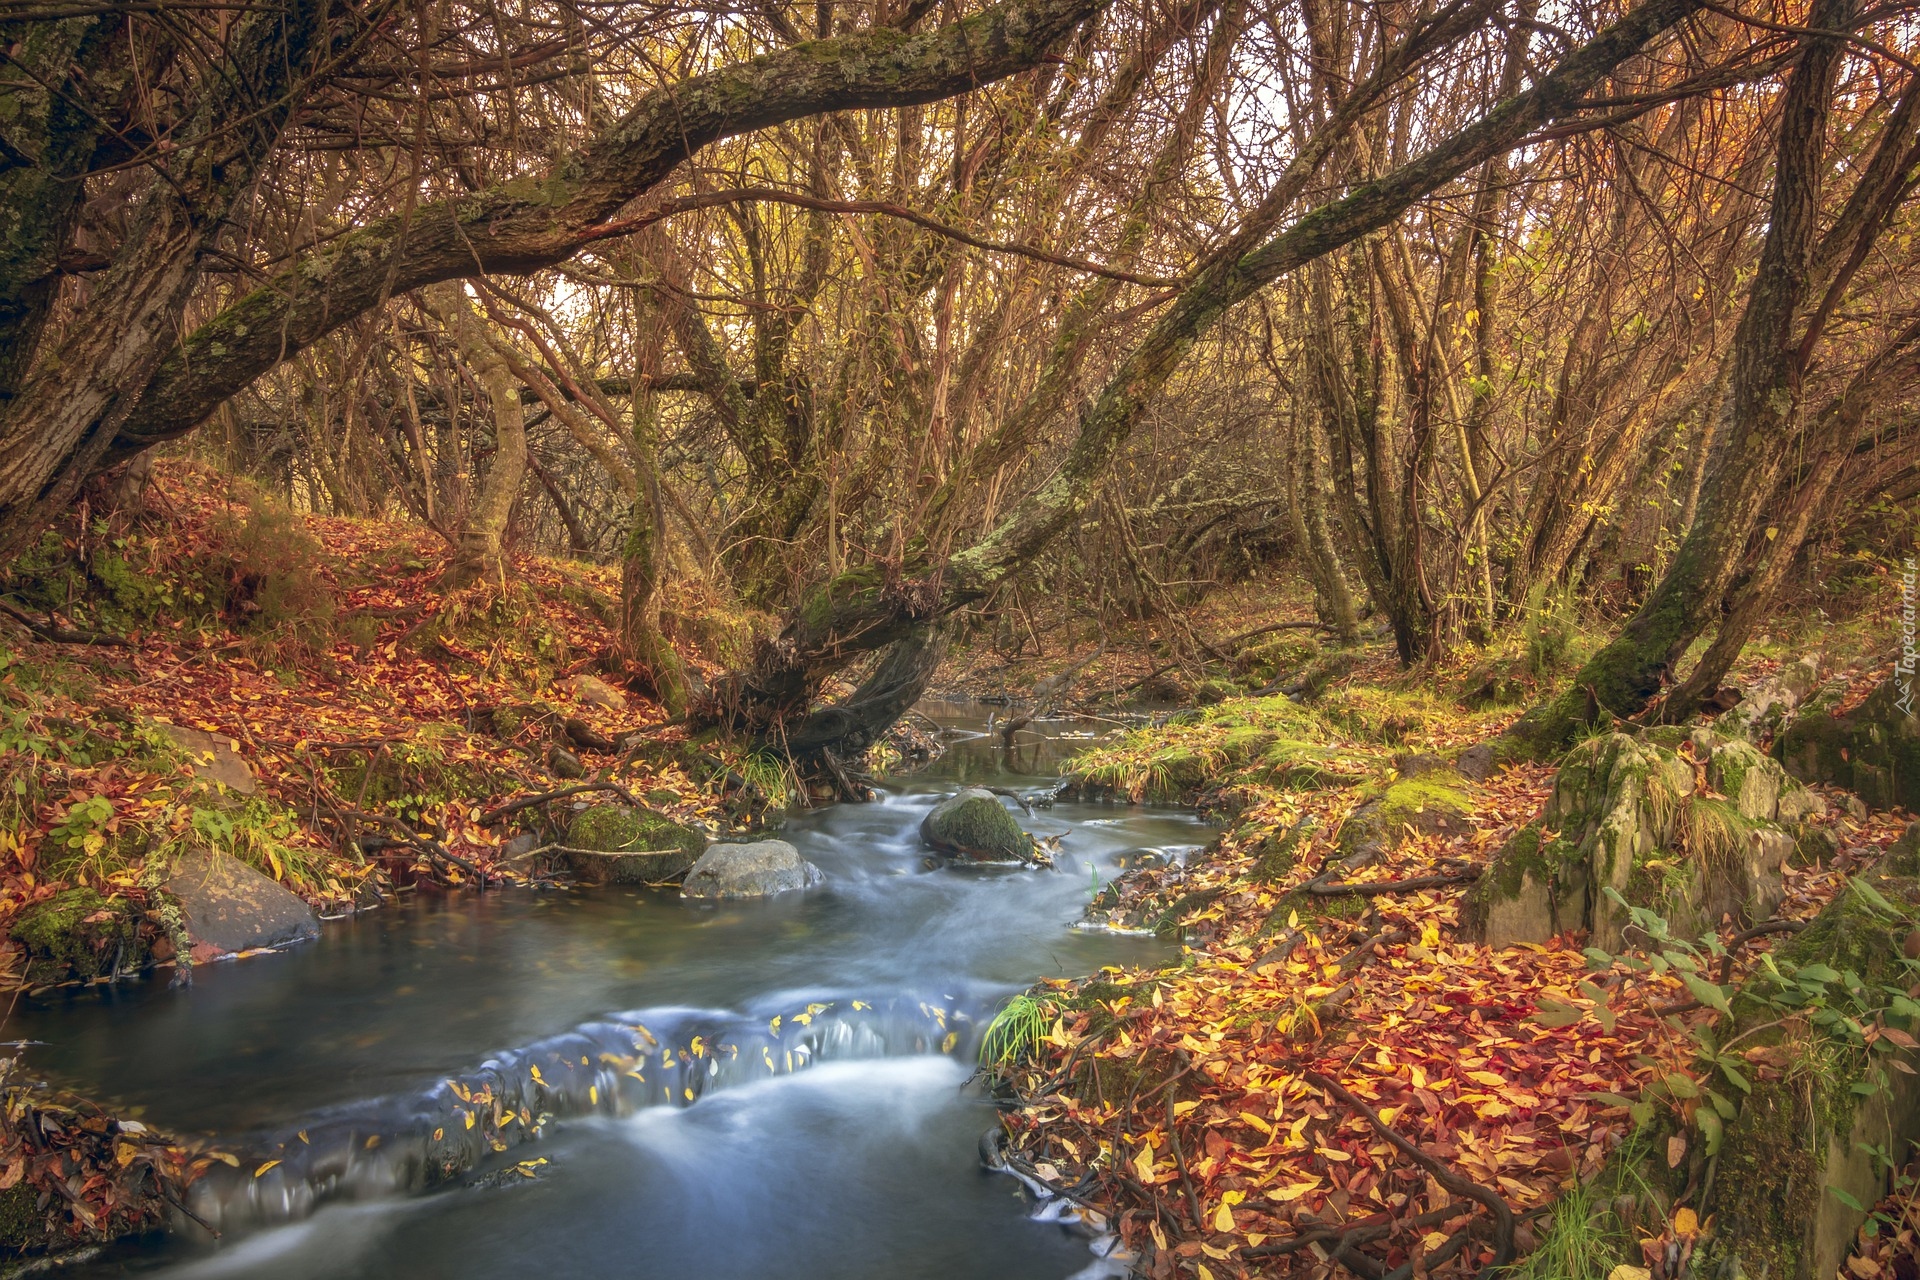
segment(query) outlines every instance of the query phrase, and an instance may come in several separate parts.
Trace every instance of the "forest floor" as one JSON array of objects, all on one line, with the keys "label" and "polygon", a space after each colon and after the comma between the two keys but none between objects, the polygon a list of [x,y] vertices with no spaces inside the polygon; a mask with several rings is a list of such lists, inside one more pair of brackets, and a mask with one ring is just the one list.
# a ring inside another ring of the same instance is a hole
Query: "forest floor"
[{"label": "forest floor", "polygon": [[[1077,1197],[1096,1226],[1111,1227],[1151,1276],[1353,1275],[1472,1275],[1493,1257],[1496,1240],[1483,1201],[1495,1195],[1516,1218],[1509,1238],[1533,1280],[1638,1280],[1667,1275],[1704,1228],[1693,1208],[1644,1196],[1599,1232],[1591,1194],[1603,1167],[1618,1181],[1643,1152],[1653,1084],[1700,1076],[1695,1033],[1715,1012],[1692,998],[1678,970],[1622,981],[1566,939],[1496,951],[1458,937],[1463,898],[1495,852],[1542,811],[1557,775],[1553,764],[1510,763],[1478,782],[1441,767],[1464,749],[1490,739],[1573,667],[1591,636],[1565,635],[1544,665],[1537,631],[1505,650],[1467,655],[1448,667],[1401,673],[1383,636],[1356,655],[1289,638],[1279,673],[1262,653],[1186,677],[1212,705],[1107,736],[1070,762],[1079,792],[1126,802],[1185,802],[1217,814],[1225,834],[1188,863],[1131,870],[1096,899],[1089,924],[1179,937],[1178,966],[1052,983],[1028,993],[993,1046],[997,1076],[1011,1097],[1009,1161],[1026,1175]],[[1815,649],[1848,686],[1841,705],[1854,706],[1891,671],[1889,591],[1840,627],[1819,618],[1783,619],[1734,675],[1744,685]],[[1776,922],[1808,922],[1903,833],[1912,815],[1866,807],[1826,787],[1825,855],[1788,864]],[[1865,1238],[1850,1275],[1912,1275],[1911,1179],[1878,1216],[1905,1229]],[[1388,855],[1336,883],[1330,869],[1353,848],[1346,825],[1383,804],[1389,814]],[[1075,659],[1062,655],[961,677],[971,688],[1037,686]],[[1775,934],[1737,942],[1718,980],[1733,984],[1764,962]],[[1149,666],[1137,644],[1103,674],[1095,664],[1079,688],[1106,688]],[[1242,587],[1272,617],[1288,616],[1281,587]],[[1299,696],[1222,696],[1221,684],[1252,689],[1290,680]],[[1230,600],[1219,608],[1252,630],[1263,613]],[[1688,1139],[1652,1157],[1679,1166]]]},{"label": "forest floor", "polygon": [[[1133,870],[1095,901],[1094,926],[1171,931],[1184,943],[1178,966],[1040,987],[1020,1004],[1026,1038],[1000,1061],[1017,1167],[1094,1205],[1158,1277],[1325,1273],[1344,1243],[1349,1269],[1470,1274],[1488,1244],[1454,1178],[1492,1190],[1520,1218],[1512,1238],[1539,1259],[1584,1246],[1556,1202],[1631,1142],[1641,1086],[1691,1068],[1680,981],[1646,975],[1597,1000],[1587,957],[1561,942],[1495,953],[1455,937],[1466,878],[1542,807],[1553,767],[1517,763],[1442,797],[1439,823],[1406,823],[1389,855],[1329,896],[1311,889],[1357,809],[1397,788],[1424,812],[1416,763],[1483,742],[1563,680],[1603,626],[1545,613],[1501,645],[1407,674],[1377,628],[1349,649],[1328,644],[1293,578],[1273,575],[1210,594],[1173,632],[1146,622],[1104,631],[1067,610],[1035,617],[1016,609],[949,657],[936,692],[1100,714],[1129,702],[1200,706],[1096,741],[1075,763],[1082,786],[1125,802],[1195,803],[1219,815],[1225,833],[1191,864]],[[608,671],[618,586],[609,569],[523,557],[515,581],[441,595],[444,543],[416,525],[293,517],[209,472],[171,463],[160,470],[151,524],[114,525],[83,513],[12,567],[0,633],[0,933],[57,900],[79,903],[86,941],[51,975],[19,937],[0,942],[0,983],[17,989],[115,981],[127,944],[164,967],[217,958],[175,954],[158,878],[171,852],[191,843],[229,853],[334,916],[396,894],[548,879],[537,856],[583,800],[617,794],[714,835],[762,823],[798,792],[777,763],[718,740],[692,738]],[[151,1226],[204,1154],[55,1094],[12,1091],[0,1149],[0,1239],[42,1191],[73,1241]],[[1891,585],[1840,626],[1810,612],[1782,620],[1735,674],[1747,682],[1818,646],[1861,696],[1885,675]],[[1830,796],[1831,856],[1788,868],[1783,919],[1808,920],[1904,829],[1904,813],[1861,814]],[[743,657],[749,621],[686,588],[667,605],[667,629],[693,666],[712,673]],[[1635,1221],[1638,1266],[1700,1228],[1681,1213]],[[1880,1240],[1856,1261],[1859,1278],[1900,1275],[1900,1248]],[[1536,1265],[1537,1280],[1610,1276],[1593,1250],[1588,1261]],[[1283,770],[1256,766],[1283,740],[1302,748]],[[1738,952],[1735,978],[1768,949],[1762,937]],[[1342,1100],[1311,1074],[1346,1083]]]}]

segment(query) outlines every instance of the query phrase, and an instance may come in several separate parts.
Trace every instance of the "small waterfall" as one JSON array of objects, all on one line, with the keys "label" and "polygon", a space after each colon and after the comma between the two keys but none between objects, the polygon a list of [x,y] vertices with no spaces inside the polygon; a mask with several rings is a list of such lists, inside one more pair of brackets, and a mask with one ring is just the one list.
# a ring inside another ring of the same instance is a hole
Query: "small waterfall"
[{"label": "small waterfall", "polygon": [[[798,1072],[818,1063],[928,1054],[970,1055],[977,1041],[979,1020],[949,997],[899,996],[877,1001],[838,996],[782,1001],[746,1013],[662,1007],[598,1021],[490,1058],[473,1071],[445,1079],[422,1093],[328,1109],[293,1130],[210,1144],[194,1161],[201,1174],[189,1189],[187,1206],[205,1225],[222,1233],[300,1219],[329,1201],[370,1199],[416,1192],[456,1179],[497,1154],[538,1138],[553,1121],[592,1115],[621,1116],[649,1107],[690,1105],[708,1091]],[[985,1007],[985,999],[961,1001],[975,1010]]]}]

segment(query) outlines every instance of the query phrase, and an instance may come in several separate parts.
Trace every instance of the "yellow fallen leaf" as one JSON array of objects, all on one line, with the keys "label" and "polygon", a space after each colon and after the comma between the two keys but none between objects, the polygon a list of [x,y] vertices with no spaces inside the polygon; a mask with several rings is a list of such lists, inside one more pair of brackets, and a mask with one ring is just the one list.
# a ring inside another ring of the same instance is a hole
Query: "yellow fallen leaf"
[{"label": "yellow fallen leaf", "polygon": [[1232,1214],[1230,1205],[1223,1201],[1218,1207],[1213,1218],[1213,1228],[1218,1232],[1231,1234],[1235,1229],[1235,1224]]},{"label": "yellow fallen leaf", "polygon": [[1673,1223],[1673,1230],[1676,1237],[1687,1238],[1698,1235],[1699,1225],[1697,1212],[1689,1207],[1682,1207],[1675,1212]]},{"label": "yellow fallen leaf", "polygon": [[1307,1181],[1283,1187],[1273,1188],[1266,1192],[1267,1198],[1282,1203],[1291,1202],[1318,1188],[1322,1183],[1323,1179],[1316,1177]]},{"label": "yellow fallen leaf", "polygon": [[1154,1178],[1153,1153],[1150,1147],[1143,1145],[1139,1150],[1134,1159],[1133,1163],[1142,1185],[1151,1185]]},{"label": "yellow fallen leaf", "polygon": [[1609,1275],[1608,1280],[1652,1280],[1650,1269],[1622,1264],[1615,1267]]},{"label": "yellow fallen leaf", "polygon": [[1465,1077],[1489,1088],[1505,1088],[1509,1083],[1505,1077],[1490,1071],[1468,1071]]},{"label": "yellow fallen leaf", "polygon": [[281,1163],[280,1159],[274,1159],[261,1164],[255,1171],[253,1176],[257,1179]]}]

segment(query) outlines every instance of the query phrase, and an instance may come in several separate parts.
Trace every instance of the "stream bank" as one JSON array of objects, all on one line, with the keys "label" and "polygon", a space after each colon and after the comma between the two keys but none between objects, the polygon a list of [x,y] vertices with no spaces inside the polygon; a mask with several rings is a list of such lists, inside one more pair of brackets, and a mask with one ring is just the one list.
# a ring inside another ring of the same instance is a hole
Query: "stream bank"
[{"label": "stream bank", "polygon": [[[52,991],[14,1014],[31,1072],[109,1102],[116,1114],[181,1136],[199,1170],[187,1206],[226,1235],[218,1247],[178,1214],[167,1240],[123,1244],[84,1275],[175,1270],[180,1275],[505,1275],[557,1255],[581,1273],[613,1267],[663,1275],[698,1265],[727,1274],[1065,1276],[1092,1262],[1083,1238],[1028,1220],[1015,1183],[979,1174],[975,1140],[993,1111],[967,1081],[981,1028],[1004,998],[1038,978],[1164,960],[1165,943],[1073,929],[1095,885],[1142,861],[1181,862],[1211,837],[1193,814],[1066,804],[1018,816],[1039,837],[1060,837],[1056,871],[931,866],[917,828],[934,803],[964,780],[1038,793],[1051,790],[1060,749],[1029,732],[1012,748],[963,728],[943,763],[868,806],[838,806],[792,819],[780,832],[828,877],[819,888],[760,901],[695,904],[633,887],[515,890],[423,900],[329,925],[317,942],[244,963],[203,966],[190,988],[154,981]],[[931,707],[937,720],[982,724],[977,710]]]}]

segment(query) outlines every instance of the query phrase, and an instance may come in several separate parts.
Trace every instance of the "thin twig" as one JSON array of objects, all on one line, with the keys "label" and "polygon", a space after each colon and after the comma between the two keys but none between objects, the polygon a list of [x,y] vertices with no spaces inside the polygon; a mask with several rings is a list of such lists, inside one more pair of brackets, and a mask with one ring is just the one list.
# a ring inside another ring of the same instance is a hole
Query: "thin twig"
[{"label": "thin twig", "polygon": [[1447,1192],[1474,1200],[1486,1206],[1494,1218],[1495,1234],[1495,1255],[1486,1269],[1496,1270],[1511,1261],[1513,1253],[1514,1214],[1504,1198],[1488,1188],[1462,1177],[1446,1165],[1425,1153],[1386,1123],[1373,1109],[1338,1082],[1313,1070],[1306,1070],[1303,1077],[1364,1118],[1383,1139],[1430,1174]]}]

